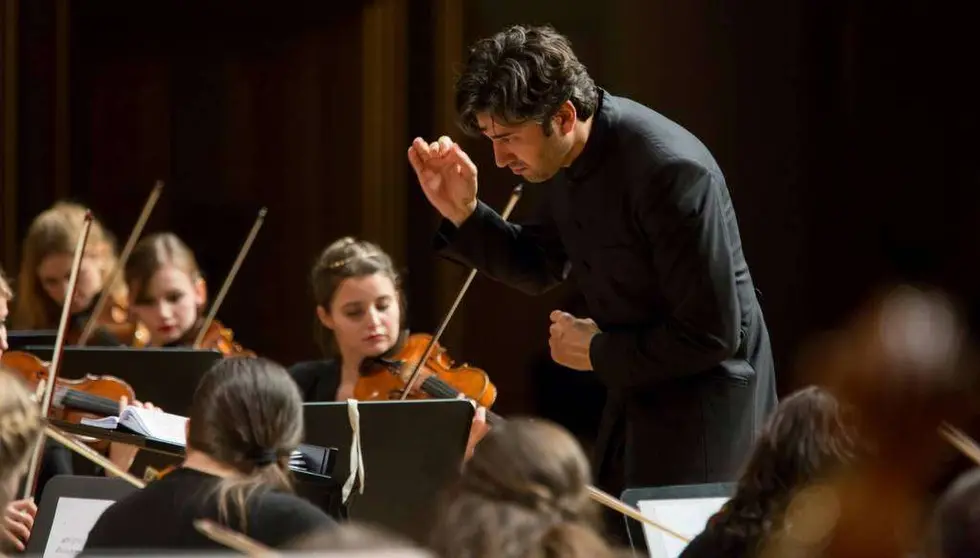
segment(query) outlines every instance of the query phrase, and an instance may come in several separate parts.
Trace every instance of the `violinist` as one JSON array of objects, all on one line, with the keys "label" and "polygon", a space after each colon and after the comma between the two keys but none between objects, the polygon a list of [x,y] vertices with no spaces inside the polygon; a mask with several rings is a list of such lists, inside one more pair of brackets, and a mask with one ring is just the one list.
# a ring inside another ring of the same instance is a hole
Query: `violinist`
[{"label": "violinist", "polygon": [[85,551],[103,555],[108,551],[148,551],[213,549],[221,547],[199,533],[192,525],[197,518],[214,520],[267,546],[279,548],[297,538],[335,525],[334,521],[319,508],[292,493],[288,465],[289,457],[302,440],[304,433],[302,402],[299,392],[284,368],[266,359],[243,357],[220,359],[202,378],[194,394],[186,428],[187,447],[185,460],[180,467],[106,509],[88,535]]},{"label": "violinist", "polygon": [[[39,498],[47,481],[54,476],[75,474],[71,452],[57,441],[46,439],[36,494]],[[8,312],[8,301],[17,300],[0,268],[0,358],[7,348],[6,333],[6,320]],[[139,450],[133,446],[111,442],[108,447],[108,457],[117,465],[126,471],[130,468]],[[130,405],[155,409],[151,402],[144,403],[135,400],[130,402],[124,399],[120,403],[120,409]],[[18,501],[22,511],[34,506],[23,501]],[[111,475],[109,471],[105,471],[105,475]]]},{"label": "violinist", "polygon": [[[0,552],[9,547],[22,552],[30,535],[37,509],[32,499],[11,501],[29,465],[30,457],[39,439],[42,426],[39,415],[39,408],[22,382],[12,374],[0,369],[0,509],[4,510],[3,523],[0,527]],[[0,299],[0,313],[6,313],[6,299]],[[5,345],[5,334],[0,327],[0,349]]]},{"label": "violinist", "polygon": [[[23,243],[21,263],[18,275],[18,294],[12,313],[12,326],[19,330],[52,330],[57,328],[62,306],[68,286],[76,244],[81,233],[87,209],[75,203],[59,202],[36,217],[30,226]],[[124,321],[126,317],[124,313],[119,317],[121,305],[125,305],[126,293],[124,284],[107,285],[117,258],[114,238],[96,219],[92,224],[78,276],[75,295],[71,303],[71,318],[65,340],[72,344],[81,333],[103,289],[110,289],[111,303],[106,305],[106,320]],[[116,345],[119,341],[99,330],[87,344]]]},{"label": "violinist", "polygon": [[[208,297],[206,284],[193,251],[174,233],[165,232],[146,236],[135,246],[125,266],[125,279],[128,289],[131,318],[146,327],[148,338],[145,345],[153,347],[188,347],[193,345],[205,322],[204,312]],[[255,356],[252,352],[244,348],[232,339],[232,333],[215,320],[210,325],[199,348],[214,348],[227,356],[240,355]]]},{"label": "violinist", "polygon": [[[334,358],[296,363],[289,369],[306,402],[325,401],[342,401],[352,399],[365,362],[390,352],[407,336],[405,313],[406,301],[402,294],[400,278],[389,255],[373,243],[345,236],[329,245],[318,258],[311,272],[311,283],[316,306],[315,332],[322,351]],[[486,432],[485,409],[478,406],[468,451]]]}]

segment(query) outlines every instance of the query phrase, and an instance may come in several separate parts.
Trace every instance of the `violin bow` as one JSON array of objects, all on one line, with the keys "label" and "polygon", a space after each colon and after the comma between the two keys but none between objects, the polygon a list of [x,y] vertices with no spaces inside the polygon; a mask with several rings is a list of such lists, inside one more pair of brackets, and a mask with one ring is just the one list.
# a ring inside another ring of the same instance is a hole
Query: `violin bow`
[{"label": "violin bow", "polygon": [[[407,399],[420,375],[422,366],[430,357],[435,345],[443,334],[469,287],[477,274],[477,269],[473,267],[452,305],[436,331],[429,341],[420,359],[416,362],[412,372],[400,397],[401,401]],[[501,215],[502,220],[507,221],[522,194],[524,184],[520,183],[514,187],[507,205]]]},{"label": "violin bow", "polygon": [[[85,215],[81,233],[76,246],[70,275],[68,288],[65,297],[51,363],[48,369],[48,379],[44,387],[44,391],[41,402],[41,417],[47,418],[50,408],[63,352],[65,337],[70,316],[71,304],[76,290],[79,271],[88,237],[93,221],[92,211],[87,210]],[[33,452],[27,477],[24,487],[23,499],[31,497],[35,493],[44,446],[43,434]]]},{"label": "violin bow", "polygon": [[975,464],[980,465],[980,445],[969,436],[957,428],[947,423],[943,423],[939,428],[939,434],[947,441],[967,457],[971,459]]},{"label": "violin bow", "polygon": [[[636,508],[628,505],[609,494],[592,486],[588,486],[587,490],[591,499],[600,504],[606,506],[631,518],[668,534],[686,543],[690,542],[690,538],[686,537],[666,526],[645,516]],[[420,375],[423,363],[427,361],[436,343],[444,332],[467,290],[477,274],[477,270],[473,267],[451,307],[437,330],[429,341],[425,351],[422,356],[415,365],[404,390],[400,396],[400,400],[405,400]],[[518,184],[513,190],[510,200],[501,215],[503,220],[507,221],[522,194],[523,184]],[[497,420],[502,422],[503,418],[498,416]]]},{"label": "violin bow", "polygon": [[214,521],[202,518],[194,521],[194,527],[204,536],[229,548],[250,556],[279,556],[279,554],[268,547],[238,532],[221,525]]},{"label": "violin bow", "polygon": [[216,317],[217,312],[227,293],[255,238],[264,221],[267,211],[267,207],[262,207],[259,211],[256,219],[251,230],[242,247],[230,271],[216,297],[193,343],[193,348],[199,348],[205,336],[210,325]]},{"label": "violin bow", "polygon": [[77,345],[84,345],[95,330],[98,319],[104,309],[113,286],[119,278],[131,253],[135,246],[136,242],[140,237],[148,219],[160,196],[164,183],[158,179],[145,204],[140,216],[130,235],[109,279],[106,283],[80,336]]},{"label": "violin bow", "polygon": [[65,432],[50,424],[45,424],[44,431],[47,436],[59,442],[88,460],[102,467],[131,484],[137,488],[143,488],[145,483],[121,468],[109,459],[86,445],[78,442]]}]

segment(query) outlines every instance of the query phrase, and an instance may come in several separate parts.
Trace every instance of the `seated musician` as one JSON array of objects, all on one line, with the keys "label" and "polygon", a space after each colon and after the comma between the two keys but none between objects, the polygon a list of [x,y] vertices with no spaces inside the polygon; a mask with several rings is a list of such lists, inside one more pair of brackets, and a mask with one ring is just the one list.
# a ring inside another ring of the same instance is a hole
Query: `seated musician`
[{"label": "seated musician", "polygon": [[[30,226],[23,242],[21,263],[17,279],[18,293],[12,313],[12,328],[19,330],[54,330],[58,328],[63,304],[68,288],[75,250],[83,227],[86,208],[73,203],[60,202],[36,217]],[[125,285],[121,282],[110,286],[106,284],[112,274],[117,258],[113,236],[95,219],[90,229],[76,284],[75,294],[71,303],[71,315],[65,343],[73,344],[86,324],[103,289],[111,289],[111,299],[122,305],[126,299]],[[104,331],[98,331],[86,344],[116,345],[119,341],[106,336]]]},{"label": "seated musician", "polygon": [[587,456],[573,436],[561,427],[543,419],[512,419],[493,430],[480,442],[457,482],[450,489],[439,511],[429,539],[431,548],[442,558],[474,556],[514,557],[539,556],[600,558],[618,555],[599,534],[600,514],[588,492],[591,470]]},{"label": "seated musician", "polygon": [[[57,475],[70,475],[75,474],[71,452],[61,444],[51,439],[46,439],[35,494],[39,498],[48,480]],[[27,542],[36,509],[32,499],[13,501],[7,509],[6,533],[9,537],[13,532],[22,545]],[[8,301],[15,300],[14,293],[0,268],[0,359],[7,348],[6,338],[8,310]],[[108,457],[125,471],[132,465],[139,450],[135,446],[113,443],[109,445]],[[129,402],[124,400],[120,402],[120,409],[129,404],[154,408],[152,404],[137,401]],[[113,473],[102,471],[109,477]]]},{"label": "seated musician", "polygon": [[[336,358],[298,363],[290,367],[290,373],[299,386],[305,401],[343,401],[354,398],[354,389],[360,374],[362,363],[367,359],[380,356],[393,349],[407,333],[405,326],[405,303],[400,284],[400,278],[389,255],[372,243],[345,236],[329,245],[322,253],[313,267],[311,280],[316,306],[315,334],[323,352]],[[485,409],[478,407],[467,453],[471,453],[472,447],[486,432]]]},{"label": "seated musician", "polygon": [[[29,465],[31,454],[40,437],[41,425],[37,404],[22,382],[12,374],[0,369],[0,509],[4,510],[2,527],[0,531],[0,553],[8,549],[23,551],[30,534],[37,509],[32,500],[13,500]],[[6,317],[6,299],[0,299],[0,320]],[[6,346],[5,333],[0,325],[0,350]]]},{"label": "seated musician", "polygon": [[856,425],[847,409],[829,392],[820,387],[810,386],[797,391],[781,401],[769,418],[756,442],[752,453],[738,481],[735,495],[708,523],[705,530],[694,539],[681,554],[681,558],[717,557],[746,558],[759,556],[765,546],[774,544],[792,528],[783,518],[793,497],[806,485],[824,480],[843,466],[853,463],[862,450],[858,440]]},{"label": "seated musician", "polygon": [[[173,233],[165,232],[147,236],[136,244],[125,266],[125,279],[129,294],[129,307],[133,318],[147,328],[147,345],[153,347],[191,347],[204,324],[204,312],[207,301],[207,287],[193,252],[182,240]],[[251,353],[231,341],[226,349],[216,347],[209,336],[201,348],[218,348],[227,355]]]},{"label": "seated musician", "polygon": [[268,546],[279,548],[299,537],[333,525],[333,520],[313,504],[292,494],[288,460],[302,439],[304,430],[301,398],[296,386],[284,368],[266,359],[243,357],[220,359],[202,378],[194,394],[187,426],[186,457],[181,467],[107,508],[89,534],[84,551],[101,554],[108,550],[131,551],[140,550],[155,551],[223,548],[196,531],[193,522],[200,517],[215,520]]}]

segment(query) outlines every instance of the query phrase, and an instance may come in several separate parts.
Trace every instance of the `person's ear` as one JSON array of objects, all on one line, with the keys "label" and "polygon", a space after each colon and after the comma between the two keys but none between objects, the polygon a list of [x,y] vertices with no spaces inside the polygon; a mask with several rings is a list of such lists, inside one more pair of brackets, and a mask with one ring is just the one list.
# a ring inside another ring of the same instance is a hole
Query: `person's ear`
[{"label": "person's ear", "polygon": [[317,316],[321,324],[325,327],[331,330],[334,330],[335,326],[334,320],[328,311],[321,305],[317,305],[316,310]]},{"label": "person's ear", "polygon": [[207,289],[205,280],[202,278],[198,278],[194,283],[194,290],[195,302],[198,308],[204,308],[207,302]]},{"label": "person's ear", "polygon": [[556,130],[562,135],[570,134],[573,131],[577,121],[577,112],[572,102],[569,100],[563,103],[555,115],[554,120]]}]

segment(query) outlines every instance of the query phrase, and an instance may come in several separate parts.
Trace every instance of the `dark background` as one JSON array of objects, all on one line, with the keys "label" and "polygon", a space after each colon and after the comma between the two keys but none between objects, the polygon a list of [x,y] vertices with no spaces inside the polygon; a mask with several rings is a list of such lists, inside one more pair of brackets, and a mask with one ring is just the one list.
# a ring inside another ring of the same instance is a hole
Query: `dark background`
[{"label": "dark background", "polygon": [[[451,121],[451,81],[468,43],[512,23],[552,23],[568,37],[601,86],[647,104],[691,129],[712,149],[727,175],[740,220],[745,248],[771,330],[782,393],[797,387],[792,360],[809,334],[837,325],[881,282],[904,279],[929,281],[951,289],[969,312],[976,308],[980,171],[975,162],[978,124],[975,41],[966,4],[772,0],[754,2],[615,0],[598,3],[518,0],[233,1],[2,0],[2,264],[15,271],[20,241],[32,217],[61,197],[87,203],[123,243],[156,179],[165,180],[166,188],[145,232],[172,229],[193,247],[216,294],[261,206],[270,209],[264,225],[218,314],[246,346],[286,364],[317,356],[311,333],[313,310],[305,275],[318,252],[338,236],[355,235],[379,242],[405,270],[412,330],[433,331],[461,285],[466,272],[436,259],[429,244],[437,219],[411,176],[404,154],[413,136],[458,135]],[[454,358],[487,369],[501,392],[496,409],[503,413],[542,413],[588,424],[602,396],[589,376],[547,365],[547,313],[557,306],[576,308],[572,285],[534,299],[478,276],[443,340]],[[465,141],[481,170],[481,197],[496,207],[503,207],[516,180],[493,166],[489,144]],[[530,187],[514,215],[519,219],[542,193]]]}]

